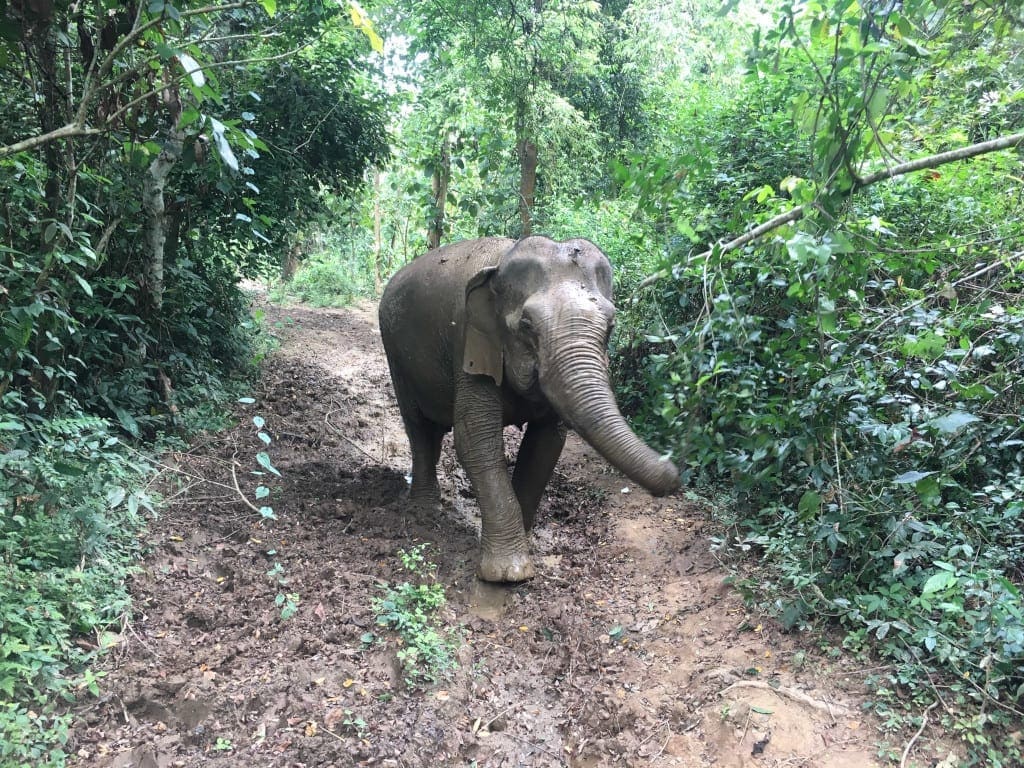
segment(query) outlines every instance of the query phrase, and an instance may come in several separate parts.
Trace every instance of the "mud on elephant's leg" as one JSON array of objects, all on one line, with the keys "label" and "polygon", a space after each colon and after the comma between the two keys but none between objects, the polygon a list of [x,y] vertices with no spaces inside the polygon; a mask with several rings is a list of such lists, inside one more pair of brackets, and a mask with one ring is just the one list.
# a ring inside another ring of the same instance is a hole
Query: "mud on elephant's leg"
[{"label": "mud on elephant's leg", "polygon": [[560,421],[552,422],[534,422],[529,424],[520,446],[516,461],[513,477],[513,484],[522,512],[524,527],[527,532],[532,529],[540,500],[563,448],[566,436],[566,428]]},{"label": "mud on elephant's leg", "polygon": [[459,459],[472,484],[481,513],[481,556],[478,572],[480,579],[493,582],[521,582],[536,575],[529,554],[522,514],[506,465],[503,442],[500,399],[494,386],[478,380],[484,377],[476,377],[477,381],[462,382],[456,396],[455,443]]}]

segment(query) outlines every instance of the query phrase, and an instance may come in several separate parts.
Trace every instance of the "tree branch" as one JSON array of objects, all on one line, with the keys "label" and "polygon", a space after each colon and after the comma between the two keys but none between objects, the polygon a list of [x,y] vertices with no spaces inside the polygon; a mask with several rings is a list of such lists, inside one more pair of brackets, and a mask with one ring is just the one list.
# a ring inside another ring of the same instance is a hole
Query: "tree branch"
[{"label": "tree branch", "polygon": [[52,141],[73,137],[98,135],[106,132],[101,129],[89,128],[77,123],[70,123],[57,129],[8,145],[0,146],[0,158],[39,147]]},{"label": "tree branch", "polygon": [[[858,179],[848,194],[881,181],[918,171],[937,167],[949,163],[963,160],[989,153],[1013,148],[1024,144],[1024,132],[921,158],[884,169]],[[797,207],[778,215],[738,237],[719,246],[719,253],[725,253],[743,246],[788,223],[801,219],[805,214],[805,207]],[[670,274],[667,270],[660,270],[641,281],[636,290],[641,290],[651,286]],[[706,258],[711,255],[714,249],[707,249],[696,258]]]}]

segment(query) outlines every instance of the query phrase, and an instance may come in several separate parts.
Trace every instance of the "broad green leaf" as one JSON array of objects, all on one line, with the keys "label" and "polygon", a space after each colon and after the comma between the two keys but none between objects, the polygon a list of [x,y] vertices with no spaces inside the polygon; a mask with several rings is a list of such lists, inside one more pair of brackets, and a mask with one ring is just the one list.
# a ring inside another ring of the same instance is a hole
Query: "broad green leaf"
[{"label": "broad green leaf", "polygon": [[272,465],[269,455],[265,452],[259,452],[256,456],[257,462],[263,467],[274,474],[280,476],[280,472]]},{"label": "broad green leaf", "polygon": [[107,494],[107,501],[109,509],[113,509],[117,507],[124,501],[127,496],[126,490],[122,487],[118,486],[109,490]]},{"label": "broad green leaf", "polygon": [[957,432],[968,424],[980,421],[980,418],[970,413],[963,411],[954,411],[944,416],[938,417],[925,423],[944,434],[952,434]]},{"label": "broad green leaf", "polygon": [[903,485],[916,483],[921,480],[935,474],[934,471],[923,472],[912,470],[903,473],[894,478],[894,483]]},{"label": "broad green leaf", "polygon": [[129,412],[122,408],[118,407],[113,408],[114,413],[122,427],[132,436],[137,438],[141,436],[140,428],[135,418]]},{"label": "broad green leaf", "polygon": [[958,580],[955,574],[945,570],[941,570],[930,577],[925,583],[922,588],[922,595],[928,595],[943,591],[956,584]]},{"label": "broad green leaf", "polygon": [[82,277],[76,273],[72,272],[73,277],[87,295],[91,298],[93,295],[93,291],[91,285]]},{"label": "broad green leaf", "polygon": [[807,491],[802,495],[798,505],[798,510],[802,519],[809,517],[820,510],[821,498],[820,494],[815,491]]},{"label": "broad green leaf", "polygon": [[276,14],[277,6],[276,0],[259,0],[261,5],[264,9],[267,14],[272,17]]}]

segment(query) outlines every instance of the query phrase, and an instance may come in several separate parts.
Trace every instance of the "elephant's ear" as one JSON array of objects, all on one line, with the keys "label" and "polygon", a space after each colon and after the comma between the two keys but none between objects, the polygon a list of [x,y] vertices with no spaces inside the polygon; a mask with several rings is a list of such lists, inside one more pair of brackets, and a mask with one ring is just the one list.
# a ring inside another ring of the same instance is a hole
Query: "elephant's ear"
[{"label": "elephant's ear", "polygon": [[490,376],[499,386],[503,381],[503,355],[493,292],[490,283],[492,277],[497,272],[497,267],[487,267],[472,277],[466,285],[466,298],[465,339],[462,362],[463,369],[465,373]]}]

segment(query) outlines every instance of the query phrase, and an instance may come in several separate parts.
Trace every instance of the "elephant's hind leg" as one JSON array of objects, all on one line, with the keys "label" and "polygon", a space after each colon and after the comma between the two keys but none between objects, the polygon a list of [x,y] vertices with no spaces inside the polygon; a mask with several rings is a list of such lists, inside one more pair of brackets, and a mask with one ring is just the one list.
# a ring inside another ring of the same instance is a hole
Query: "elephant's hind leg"
[{"label": "elephant's hind leg", "polygon": [[559,422],[534,422],[529,424],[520,446],[516,461],[513,477],[513,486],[521,507],[525,531],[530,531],[534,523],[537,509],[545,488],[550,478],[564,445],[566,434],[566,427]]},{"label": "elephant's hind leg", "polygon": [[410,501],[413,505],[435,508],[439,506],[441,498],[437,475],[437,465],[440,456],[442,441],[446,430],[439,425],[422,417],[404,419],[412,455],[412,481],[410,491]]},{"label": "elephant's hind leg", "polygon": [[392,366],[395,393],[412,454],[412,479],[410,491],[410,502],[417,506],[436,508],[440,505],[440,492],[437,478],[436,467],[440,456],[441,446],[446,429],[425,416],[418,405],[413,390],[402,375],[396,375]]}]

